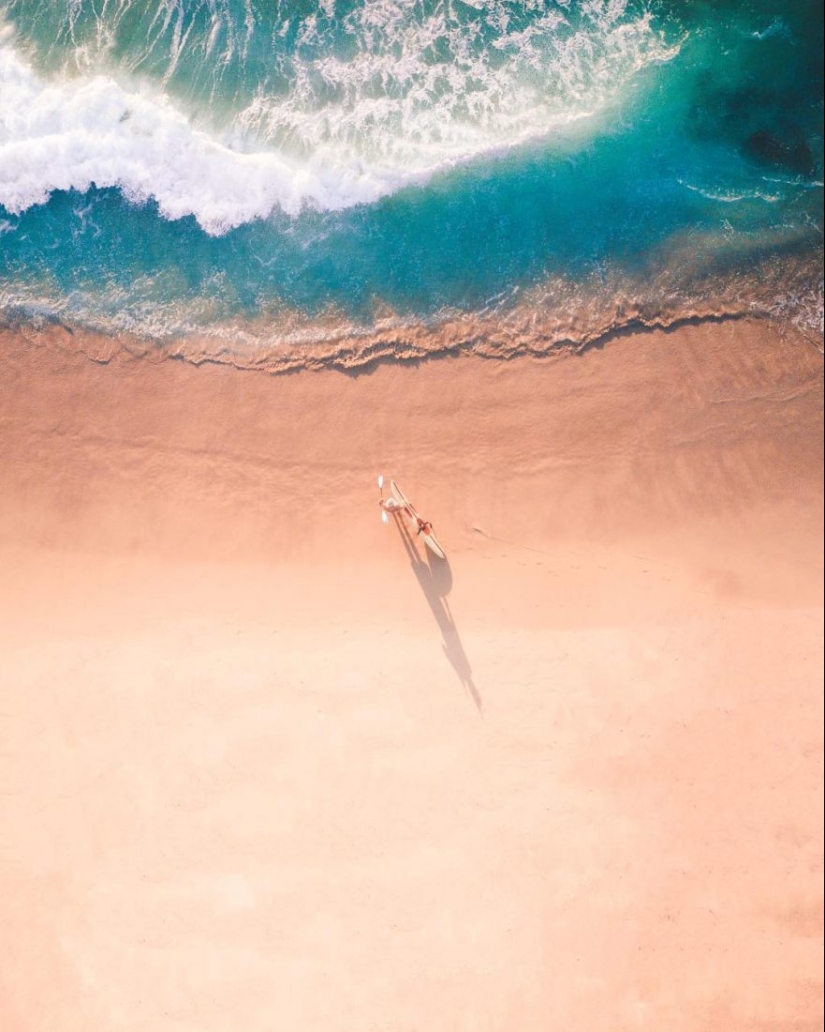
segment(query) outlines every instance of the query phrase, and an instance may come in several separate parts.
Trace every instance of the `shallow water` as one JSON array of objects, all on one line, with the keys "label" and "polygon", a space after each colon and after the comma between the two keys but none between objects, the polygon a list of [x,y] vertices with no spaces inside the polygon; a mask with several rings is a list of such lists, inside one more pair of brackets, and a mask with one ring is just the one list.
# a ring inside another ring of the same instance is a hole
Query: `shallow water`
[{"label": "shallow water", "polygon": [[366,0],[260,4],[251,0],[78,0],[12,0],[6,4],[0,44],[0,298],[7,321],[50,321],[161,340],[194,334],[232,341],[232,346],[283,349],[298,341],[467,319],[477,332],[515,320],[518,342],[551,345],[559,338],[583,338],[636,319],[667,321],[707,313],[779,313],[805,330],[822,331],[822,11],[810,2],[647,3],[630,0]]}]

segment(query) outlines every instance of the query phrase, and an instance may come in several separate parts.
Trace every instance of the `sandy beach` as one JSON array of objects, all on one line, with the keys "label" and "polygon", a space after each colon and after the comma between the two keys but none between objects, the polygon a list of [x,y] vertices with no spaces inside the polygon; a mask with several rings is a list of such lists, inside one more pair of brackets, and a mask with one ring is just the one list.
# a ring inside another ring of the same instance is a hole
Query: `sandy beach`
[{"label": "sandy beach", "polygon": [[[806,338],[763,322],[730,321],[620,337],[582,353],[504,361],[464,357],[282,375],[111,351],[95,362],[59,327],[39,337],[3,330],[0,405],[0,829],[0,1026],[13,1032],[630,1032],[815,1032],[822,1027],[823,356]],[[449,562],[430,561],[421,545],[378,519],[376,473],[396,477],[444,542]]]}]

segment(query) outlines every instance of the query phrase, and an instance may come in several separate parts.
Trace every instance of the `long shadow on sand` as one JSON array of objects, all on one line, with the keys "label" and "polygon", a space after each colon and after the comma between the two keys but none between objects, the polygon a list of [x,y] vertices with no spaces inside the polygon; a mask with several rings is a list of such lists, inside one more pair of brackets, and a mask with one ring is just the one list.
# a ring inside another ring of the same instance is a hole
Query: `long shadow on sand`
[{"label": "long shadow on sand", "polygon": [[395,522],[417,580],[437,622],[443,638],[442,647],[445,655],[453,667],[461,682],[472,698],[479,712],[482,713],[482,699],[473,681],[471,667],[462,644],[446,598],[452,587],[452,574],[448,560],[434,559],[428,549],[426,563],[420,556],[410,534],[399,518]]}]

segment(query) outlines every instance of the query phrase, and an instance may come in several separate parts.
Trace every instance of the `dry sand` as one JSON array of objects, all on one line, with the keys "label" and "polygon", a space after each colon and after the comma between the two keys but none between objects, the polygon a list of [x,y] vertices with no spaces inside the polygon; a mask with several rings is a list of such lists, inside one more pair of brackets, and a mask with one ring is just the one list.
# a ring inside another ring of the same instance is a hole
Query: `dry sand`
[{"label": "dry sand", "polygon": [[[0,1027],[11,1032],[599,1032],[814,1032],[822,1027],[822,357],[806,341],[759,324],[732,323],[629,336],[579,356],[499,362],[462,357],[346,375],[329,371],[282,376],[121,356],[93,363],[60,330],[39,341],[6,333],[0,397],[0,803]],[[449,565],[438,565],[377,518],[377,471],[396,476],[449,549]]]}]

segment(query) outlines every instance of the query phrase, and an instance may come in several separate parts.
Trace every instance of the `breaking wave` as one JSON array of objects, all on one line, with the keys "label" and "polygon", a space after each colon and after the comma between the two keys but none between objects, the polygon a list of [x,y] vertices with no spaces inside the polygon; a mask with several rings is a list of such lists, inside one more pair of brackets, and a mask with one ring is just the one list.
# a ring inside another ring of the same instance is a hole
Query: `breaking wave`
[{"label": "breaking wave", "polygon": [[[335,3],[327,0],[298,15],[296,6],[278,5],[266,19],[250,5],[211,2],[144,4],[121,0],[97,13],[97,5],[73,4],[57,18],[58,5],[42,4],[38,32],[53,22],[53,35],[34,69],[35,42],[5,26],[0,43],[0,202],[12,214],[45,203],[54,191],[117,187],[134,204],[154,199],[162,217],[173,220],[192,214],[205,232],[219,234],[280,209],[294,216],[306,205],[332,211],[373,201],[479,155],[510,148],[528,139],[551,135],[600,113],[650,65],[671,59],[679,50],[654,28],[649,13],[625,0],[591,0],[583,5],[528,3],[520,7],[501,0],[404,4],[387,0],[351,6],[344,18],[334,18]],[[268,42],[269,63],[253,55]],[[250,83],[246,62],[259,68]]]}]

